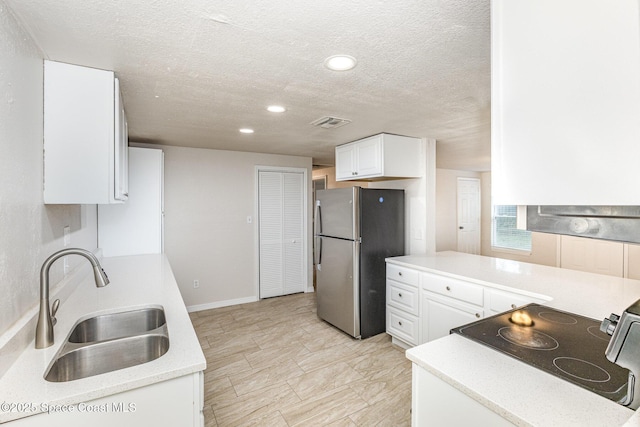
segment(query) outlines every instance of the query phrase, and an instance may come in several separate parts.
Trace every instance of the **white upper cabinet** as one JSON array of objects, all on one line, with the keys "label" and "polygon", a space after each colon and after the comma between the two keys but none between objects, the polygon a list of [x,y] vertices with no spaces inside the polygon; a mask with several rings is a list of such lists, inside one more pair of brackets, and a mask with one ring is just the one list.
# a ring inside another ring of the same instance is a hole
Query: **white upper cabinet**
[{"label": "white upper cabinet", "polygon": [[421,140],[417,138],[387,134],[383,133],[336,147],[336,181],[353,180],[371,180],[383,178],[416,178],[422,176],[421,163]]},{"label": "white upper cabinet", "polygon": [[98,204],[121,203],[128,199],[128,137],[127,124],[118,81],[113,72],[50,61],[45,61],[44,66],[44,202],[50,204]]},{"label": "white upper cabinet", "polygon": [[492,198],[494,204],[521,205],[632,205],[640,204],[640,52],[640,13],[638,0],[600,0],[493,0],[492,4]]}]

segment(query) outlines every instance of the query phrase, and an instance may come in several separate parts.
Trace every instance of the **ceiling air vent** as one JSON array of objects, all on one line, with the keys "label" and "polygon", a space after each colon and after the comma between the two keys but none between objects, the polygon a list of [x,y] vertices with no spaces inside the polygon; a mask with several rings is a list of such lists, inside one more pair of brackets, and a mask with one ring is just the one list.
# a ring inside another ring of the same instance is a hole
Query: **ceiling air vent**
[{"label": "ceiling air vent", "polygon": [[314,121],[309,124],[327,129],[332,129],[340,127],[347,124],[351,123],[351,120],[339,118],[335,117],[325,116]]}]

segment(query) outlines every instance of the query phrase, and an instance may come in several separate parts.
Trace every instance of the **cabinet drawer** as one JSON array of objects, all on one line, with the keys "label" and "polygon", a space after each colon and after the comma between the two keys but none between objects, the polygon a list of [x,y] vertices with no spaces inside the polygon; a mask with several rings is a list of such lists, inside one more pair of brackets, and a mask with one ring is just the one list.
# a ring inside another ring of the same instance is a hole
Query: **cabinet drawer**
[{"label": "cabinet drawer", "polygon": [[396,281],[416,286],[420,285],[419,284],[420,273],[416,270],[411,269],[402,267],[392,264],[387,263],[386,267],[386,271],[387,277]]},{"label": "cabinet drawer", "polygon": [[419,315],[419,292],[417,287],[412,286],[400,283],[390,279],[387,279],[387,304],[417,316]]},{"label": "cabinet drawer", "polygon": [[489,308],[492,312],[501,313],[534,302],[538,303],[543,302],[539,299],[519,294],[495,290],[491,289],[490,291],[488,288],[487,293]]},{"label": "cabinet drawer", "polygon": [[423,273],[423,280],[422,285],[423,289],[439,294],[481,306],[483,305],[483,295],[484,291],[482,286],[477,285],[466,282],[427,273]]},{"label": "cabinet drawer", "polygon": [[419,338],[419,325],[420,323],[418,317],[414,316],[391,307],[387,307],[387,333],[406,342],[406,343],[417,346]]}]

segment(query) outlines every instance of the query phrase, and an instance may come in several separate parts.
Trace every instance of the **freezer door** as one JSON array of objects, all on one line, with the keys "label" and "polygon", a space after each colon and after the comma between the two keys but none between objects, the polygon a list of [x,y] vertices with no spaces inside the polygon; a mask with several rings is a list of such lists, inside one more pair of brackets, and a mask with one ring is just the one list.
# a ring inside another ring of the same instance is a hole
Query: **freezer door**
[{"label": "freezer door", "polygon": [[359,244],[354,241],[324,237],[318,237],[319,250],[316,276],[317,282],[317,313],[320,318],[335,326],[354,337],[360,337],[360,324],[358,294],[358,259],[355,255],[359,252]]},{"label": "freezer door", "polygon": [[355,213],[358,202],[358,191],[359,187],[347,188],[323,190],[316,191],[316,234],[321,235],[353,240],[357,239],[359,231],[358,217]]},{"label": "freezer door", "polygon": [[386,269],[385,258],[390,257],[404,255],[404,191],[387,189],[362,189],[360,196],[361,214],[360,287],[361,337],[366,338],[386,331]]}]

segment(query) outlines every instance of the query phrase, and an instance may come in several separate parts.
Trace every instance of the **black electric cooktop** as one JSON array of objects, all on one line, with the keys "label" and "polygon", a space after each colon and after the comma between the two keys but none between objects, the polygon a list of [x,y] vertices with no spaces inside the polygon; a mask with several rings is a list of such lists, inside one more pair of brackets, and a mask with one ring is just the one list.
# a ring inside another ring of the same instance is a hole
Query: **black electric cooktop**
[{"label": "black electric cooktop", "polygon": [[452,332],[481,343],[533,366],[617,402],[627,394],[627,386],[629,371],[609,361],[604,354],[611,336],[600,331],[600,322],[586,317],[535,304],[532,304],[453,329]]}]

